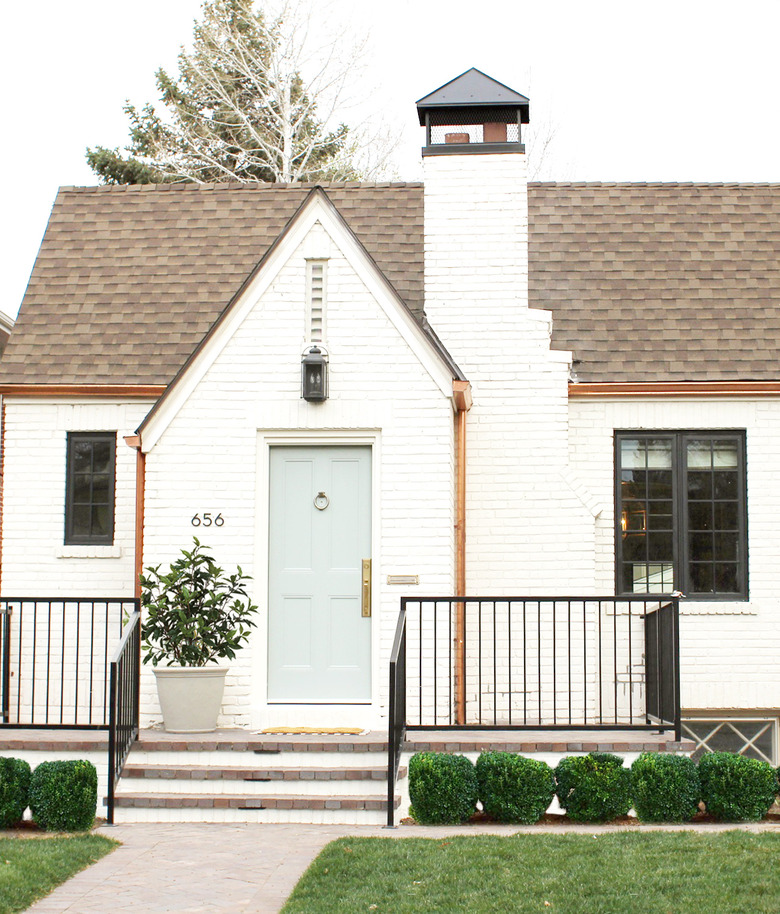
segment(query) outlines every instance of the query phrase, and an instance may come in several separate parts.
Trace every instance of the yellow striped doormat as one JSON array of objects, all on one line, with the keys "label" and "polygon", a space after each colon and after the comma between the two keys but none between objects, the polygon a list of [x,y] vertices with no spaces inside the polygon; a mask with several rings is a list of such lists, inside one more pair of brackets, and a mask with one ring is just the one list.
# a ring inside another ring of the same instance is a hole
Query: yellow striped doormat
[{"label": "yellow striped doormat", "polygon": [[345,727],[335,728],[293,727],[278,727],[264,729],[260,732],[264,735],[360,735],[366,732],[361,728],[347,728]]}]

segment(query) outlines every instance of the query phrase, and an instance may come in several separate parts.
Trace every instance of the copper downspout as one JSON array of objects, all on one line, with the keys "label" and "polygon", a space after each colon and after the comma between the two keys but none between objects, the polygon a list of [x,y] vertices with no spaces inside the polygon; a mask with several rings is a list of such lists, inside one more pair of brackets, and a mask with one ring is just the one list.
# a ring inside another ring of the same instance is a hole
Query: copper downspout
[{"label": "copper downspout", "polygon": [[0,591],[1,593],[2,570],[2,554],[3,532],[4,504],[4,479],[5,457],[5,448],[6,402],[4,397],[0,396],[0,503]]},{"label": "copper downspout", "polygon": [[[463,381],[453,381],[453,392],[456,409],[455,422],[456,475],[455,484],[455,596],[466,597],[466,423],[467,413],[472,404],[470,383]],[[464,647],[465,641],[465,602],[457,602],[456,607],[455,657],[456,692],[455,699],[455,712],[456,724],[465,725],[465,670],[466,660]]]},{"label": "copper downspout", "polygon": [[145,454],[141,448],[140,435],[126,436],[124,440],[129,446],[136,449],[136,486],[135,509],[135,558],[134,581],[134,597],[140,600],[141,592],[140,578],[143,568],[143,548],[145,480]]}]

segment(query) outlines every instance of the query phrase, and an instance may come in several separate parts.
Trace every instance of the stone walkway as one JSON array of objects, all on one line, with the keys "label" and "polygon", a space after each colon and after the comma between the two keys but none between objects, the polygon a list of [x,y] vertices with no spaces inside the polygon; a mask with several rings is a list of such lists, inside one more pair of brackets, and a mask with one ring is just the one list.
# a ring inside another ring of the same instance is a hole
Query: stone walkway
[{"label": "stone walkway", "polygon": [[[113,914],[126,910],[135,914],[198,914],[277,914],[302,874],[323,846],[339,837],[441,837],[459,834],[471,835],[488,834],[510,835],[520,832],[600,833],[623,829],[635,830],[637,826],[532,826],[400,827],[394,830],[361,826],[176,824],[136,824],[101,828],[96,831],[123,843],[120,847],[28,909],[32,914]],[[698,827],[710,831],[739,827],[749,831],[778,830],[780,825],[709,825]],[[684,830],[692,826],[666,827]]]}]

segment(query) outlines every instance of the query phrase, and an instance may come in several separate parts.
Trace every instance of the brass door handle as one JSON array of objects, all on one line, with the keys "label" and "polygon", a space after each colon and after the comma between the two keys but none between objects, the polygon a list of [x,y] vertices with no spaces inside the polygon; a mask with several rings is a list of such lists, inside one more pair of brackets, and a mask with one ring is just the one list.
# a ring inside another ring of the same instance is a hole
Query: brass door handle
[{"label": "brass door handle", "polygon": [[361,590],[361,611],[362,617],[371,617],[372,613],[371,598],[371,579],[372,575],[371,568],[371,559],[362,559]]}]

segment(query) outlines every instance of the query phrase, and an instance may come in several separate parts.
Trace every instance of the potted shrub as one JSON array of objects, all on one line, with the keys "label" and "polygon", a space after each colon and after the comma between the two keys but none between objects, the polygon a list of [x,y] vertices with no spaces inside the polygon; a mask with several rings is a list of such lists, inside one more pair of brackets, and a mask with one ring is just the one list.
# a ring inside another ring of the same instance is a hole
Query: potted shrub
[{"label": "potted shrub", "polygon": [[229,576],[205,550],[196,537],[193,548],[171,564],[167,571],[161,571],[161,566],[148,567],[140,579],[144,613],[142,639],[143,662],[153,664],[165,729],[174,732],[209,732],[214,730],[221,705],[227,667],[216,665],[219,660],[234,658],[237,650],[247,641],[254,623],[251,618],[257,609],[247,593],[246,584],[250,579],[239,568]]}]

